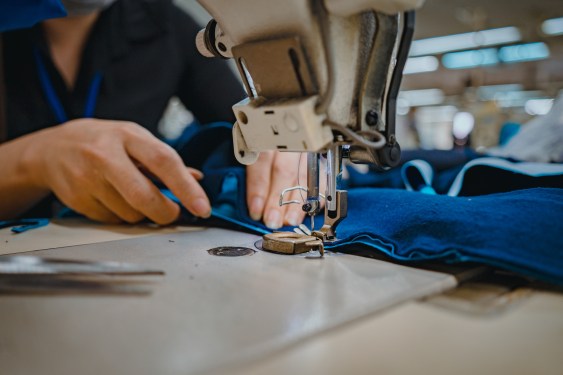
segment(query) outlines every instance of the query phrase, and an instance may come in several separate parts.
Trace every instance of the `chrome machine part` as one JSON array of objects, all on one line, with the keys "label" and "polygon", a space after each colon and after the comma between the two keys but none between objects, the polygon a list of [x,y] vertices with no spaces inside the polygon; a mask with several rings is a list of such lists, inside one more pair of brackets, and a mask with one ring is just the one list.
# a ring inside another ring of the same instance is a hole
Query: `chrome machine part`
[{"label": "chrome machine part", "polygon": [[[412,10],[422,5],[425,0],[286,0],[282,1],[250,0],[197,0],[214,18],[197,37],[198,48],[204,55],[225,58],[233,57],[249,97],[232,107],[238,121],[232,130],[236,158],[243,164],[253,164],[261,151],[276,150],[309,153],[308,162],[307,201],[303,208],[313,219],[319,208],[318,180],[318,155],[326,153],[329,160],[327,194],[324,226],[315,234],[325,242],[336,239],[335,227],[347,215],[347,194],[336,186],[341,167],[342,147],[346,146],[351,162],[371,163],[382,169],[393,167],[399,161],[400,151],[394,132],[396,98],[412,37],[414,14]],[[282,193],[282,205],[298,201],[284,202]]]},{"label": "chrome machine part", "polygon": [[298,190],[299,191],[307,193],[308,189],[306,187],[300,186],[298,185],[293,187],[287,188],[282,191],[280,195],[279,202],[279,206],[282,206],[292,204],[302,204],[304,203],[300,200],[292,200],[286,201],[285,199],[285,195],[290,192]]},{"label": "chrome machine part", "polygon": [[309,216],[313,216],[317,214],[320,210],[320,199],[321,195],[319,190],[320,156],[318,153],[307,153],[307,199],[305,203],[302,208]]},{"label": "chrome machine part", "polygon": [[211,58],[212,57],[217,57],[227,59],[233,57],[231,49],[233,44],[229,37],[223,32],[214,19],[210,20],[205,29],[200,30],[196,36],[196,46],[201,55]]},{"label": "chrome machine part", "polygon": [[[370,61],[367,72],[367,78],[364,83],[360,112],[364,126],[379,130],[386,139],[386,144],[382,147],[372,148],[355,145],[351,146],[350,159],[353,163],[370,163],[383,170],[397,166],[400,160],[401,150],[395,136],[396,104],[398,94],[402,79],[403,71],[408,55],[414,31],[415,14],[412,10],[397,16],[392,16],[381,14],[374,14],[377,20],[378,30],[374,33],[373,46],[370,55]],[[380,58],[385,53],[394,55],[393,63]],[[397,41],[399,22],[402,27],[399,39]]]},{"label": "chrome machine part", "polygon": [[331,242],[336,240],[336,228],[341,221],[347,216],[347,191],[343,190],[338,190],[338,183],[342,168],[342,145],[334,144],[327,152],[327,187],[325,203],[326,205],[325,210],[324,223],[319,231],[313,231],[313,235],[323,240],[323,242]]}]

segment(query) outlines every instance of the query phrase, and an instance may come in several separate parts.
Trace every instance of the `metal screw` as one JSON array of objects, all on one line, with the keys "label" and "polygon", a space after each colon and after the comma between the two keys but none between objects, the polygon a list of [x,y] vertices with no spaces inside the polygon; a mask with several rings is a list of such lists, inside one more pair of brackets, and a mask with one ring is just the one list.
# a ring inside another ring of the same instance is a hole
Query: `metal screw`
[{"label": "metal screw", "polygon": [[365,120],[368,125],[373,126],[377,125],[379,120],[379,116],[378,112],[372,109],[372,110],[367,111]]}]

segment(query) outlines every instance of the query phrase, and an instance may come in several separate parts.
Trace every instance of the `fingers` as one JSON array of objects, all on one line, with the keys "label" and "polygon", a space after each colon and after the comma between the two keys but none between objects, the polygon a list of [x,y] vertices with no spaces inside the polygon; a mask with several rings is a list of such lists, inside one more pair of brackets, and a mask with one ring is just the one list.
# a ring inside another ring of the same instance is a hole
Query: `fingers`
[{"label": "fingers", "polygon": [[[151,220],[158,224],[164,225],[169,224],[176,220],[180,214],[180,210],[179,206],[163,195],[154,184],[147,179],[135,166],[127,157],[118,164],[116,163],[105,170],[105,179],[114,187],[117,192],[129,206],[133,207]],[[114,198],[107,196],[106,200]]]},{"label": "fingers", "polygon": [[116,191],[114,187],[106,183],[95,191],[95,197],[98,201],[114,214],[122,220],[129,223],[137,223],[143,220],[145,217],[142,213],[135,209]]},{"label": "fingers", "polygon": [[51,190],[68,206],[94,220],[109,222],[125,221],[130,222],[137,222],[146,217],[159,224],[168,224],[177,219],[180,212],[180,207],[162,194],[151,181],[151,177],[161,180],[182,202],[193,213],[200,216],[209,216],[210,206],[205,194],[197,181],[203,177],[201,172],[185,166],[176,152],[137,124],[124,122],[89,119],[82,119],[57,128],[58,132],[52,134],[50,141],[58,145],[47,148],[51,151],[43,168],[45,172],[39,181]]},{"label": "fingers", "polygon": [[[264,221],[267,226],[272,229],[277,229],[281,227],[283,223],[288,221],[286,218],[286,212],[290,206],[279,206],[279,200],[281,192],[286,188],[297,185],[297,173],[300,154],[294,153],[284,153],[276,152],[274,160],[271,169],[272,169],[270,182],[269,193],[264,211]],[[289,212],[295,214],[294,208],[291,208]]]},{"label": "fingers", "polygon": [[86,196],[80,198],[80,199],[69,203],[65,202],[64,203],[75,211],[87,217],[92,220],[105,223],[112,224],[117,224],[121,222],[120,218],[117,216],[106,207],[98,201],[92,196]]},{"label": "fingers", "polygon": [[[137,162],[134,162],[135,166],[146,176],[150,179],[154,181],[155,180],[159,180],[157,177],[148,170],[141,164]],[[202,180],[204,176],[202,172],[196,169],[189,167],[185,166],[184,168],[186,168],[188,172],[189,173],[198,181]]]},{"label": "fingers", "polygon": [[247,171],[247,202],[250,215],[253,220],[260,220],[263,215],[267,200],[270,194],[270,182],[275,152],[271,151],[261,153],[257,161],[252,165],[248,166]]},{"label": "fingers", "polygon": [[[196,179],[201,176],[196,173],[196,177],[193,174],[195,170],[186,168],[178,154],[169,146],[155,138],[152,135],[140,133],[129,139],[125,143],[126,150],[129,155],[144,166],[167,186],[189,211],[195,215],[206,218],[210,216],[211,210],[210,203],[204,191]],[[147,186],[142,185],[142,189],[145,190]]]},{"label": "fingers", "polygon": [[202,180],[204,176],[202,172],[196,169],[189,167],[185,167],[189,174],[191,174],[197,181],[201,181]]}]

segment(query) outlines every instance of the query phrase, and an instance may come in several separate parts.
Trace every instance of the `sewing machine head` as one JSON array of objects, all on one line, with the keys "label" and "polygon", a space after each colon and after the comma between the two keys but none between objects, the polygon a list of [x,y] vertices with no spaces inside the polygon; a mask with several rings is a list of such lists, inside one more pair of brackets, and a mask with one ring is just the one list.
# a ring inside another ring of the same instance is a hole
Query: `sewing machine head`
[{"label": "sewing machine head", "polygon": [[[346,191],[337,189],[337,179],[342,167],[342,157],[354,163],[369,163],[383,169],[391,168],[400,161],[400,148],[395,138],[395,118],[396,100],[412,36],[414,24],[414,10],[425,0],[293,0],[275,1],[253,0],[197,0],[215,18],[197,35],[198,50],[207,57],[234,58],[249,97],[232,107],[237,120],[232,131],[236,158],[243,164],[253,164],[261,151],[275,150],[307,153],[308,178],[307,187],[293,187],[307,191],[307,201],[303,202],[303,210],[313,218],[320,210],[320,200],[325,196],[325,218],[323,227],[312,234],[326,242],[336,239],[335,227],[346,215],[347,208]],[[319,192],[319,159],[322,154],[327,158],[327,190],[324,196]]]}]

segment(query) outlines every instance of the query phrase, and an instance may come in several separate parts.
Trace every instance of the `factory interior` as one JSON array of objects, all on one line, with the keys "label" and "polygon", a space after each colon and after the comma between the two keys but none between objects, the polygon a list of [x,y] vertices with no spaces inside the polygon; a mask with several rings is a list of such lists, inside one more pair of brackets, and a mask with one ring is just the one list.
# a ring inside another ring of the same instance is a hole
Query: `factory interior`
[{"label": "factory interior", "polygon": [[563,375],[563,1],[551,0],[21,0],[21,4],[0,0],[0,171],[3,177],[0,182],[0,375],[115,375],[448,374]]}]

